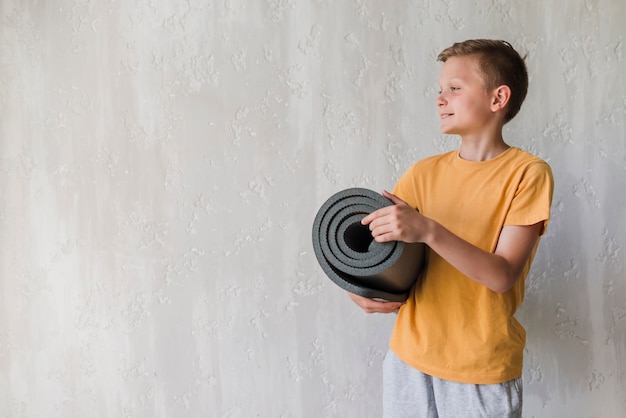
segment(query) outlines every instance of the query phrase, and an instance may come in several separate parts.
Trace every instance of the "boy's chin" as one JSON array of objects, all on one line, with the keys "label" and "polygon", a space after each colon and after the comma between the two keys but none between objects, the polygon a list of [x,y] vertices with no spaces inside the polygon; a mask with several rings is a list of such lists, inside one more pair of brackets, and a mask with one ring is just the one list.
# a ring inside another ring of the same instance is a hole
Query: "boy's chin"
[{"label": "boy's chin", "polygon": [[455,134],[454,130],[450,129],[451,128],[443,127],[444,126],[440,127],[440,133],[442,134],[446,134],[451,135]]}]

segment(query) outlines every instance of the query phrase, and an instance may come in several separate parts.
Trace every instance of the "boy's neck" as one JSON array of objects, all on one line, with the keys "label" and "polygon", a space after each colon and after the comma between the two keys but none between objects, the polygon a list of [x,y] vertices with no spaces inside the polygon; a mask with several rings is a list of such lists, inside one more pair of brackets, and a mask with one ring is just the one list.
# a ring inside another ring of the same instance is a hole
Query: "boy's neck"
[{"label": "boy's neck", "polygon": [[462,137],[461,146],[459,152],[460,157],[465,160],[472,161],[486,161],[496,157],[511,147],[505,142],[501,135],[498,135],[493,137]]}]

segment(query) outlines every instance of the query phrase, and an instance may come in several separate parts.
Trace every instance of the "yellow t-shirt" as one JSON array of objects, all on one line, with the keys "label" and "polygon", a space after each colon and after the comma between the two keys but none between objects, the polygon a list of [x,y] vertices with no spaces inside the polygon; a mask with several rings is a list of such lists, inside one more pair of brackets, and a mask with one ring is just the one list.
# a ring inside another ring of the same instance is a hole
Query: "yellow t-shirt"
[{"label": "yellow t-shirt", "polygon": [[[390,343],[391,350],[407,364],[427,374],[448,380],[476,384],[500,383],[521,376],[526,331],[513,315],[524,299],[524,283],[537,247],[535,246],[521,276],[512,289],[501,295],[468,278],[429,248],[426,269],[398,314]],[[461,238],[487,251],[495,250],[502,227],[506,225],[531,225],[543,221],[542,235],[549,219],[553,188],[553,177],[549,165],[542,160],[513,146],[493,159],[477,162],[463,160],[456,151],[424,159],[413,165],[397,183],[394,193],[426,216],[433,219]]]}]

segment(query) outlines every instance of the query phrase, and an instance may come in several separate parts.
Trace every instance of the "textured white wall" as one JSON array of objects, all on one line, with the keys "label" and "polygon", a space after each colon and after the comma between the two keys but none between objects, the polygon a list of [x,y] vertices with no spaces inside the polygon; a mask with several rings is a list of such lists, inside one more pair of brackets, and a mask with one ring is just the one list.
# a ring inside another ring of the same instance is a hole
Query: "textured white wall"
[{"label": "textured white wall", "polygon": [[434,103],[439,67],[435,54],[455,41],[477,37],[505,38],[527,55],[532,84],[525,107],[505,133],[509,143],[534,152],[552,163],[556,181],[553,218],[528,281],[527,299],[519,317],[529,330],[525,369],[526,417],[622,417],[626,408],[626,227],[625,64],[626,4],[623,0],[477,0],[355,1],[247,0],[22,1],[2,0],[0,12],[0,416],[12,417],[376,417],[380,415],[380,372],[393,317],[365,315],[323,275],[313,256],[309,231],[318,206],[333,193],[347,187],[389,188],[414,160],[458,146],[457,139],[439,136]]}]

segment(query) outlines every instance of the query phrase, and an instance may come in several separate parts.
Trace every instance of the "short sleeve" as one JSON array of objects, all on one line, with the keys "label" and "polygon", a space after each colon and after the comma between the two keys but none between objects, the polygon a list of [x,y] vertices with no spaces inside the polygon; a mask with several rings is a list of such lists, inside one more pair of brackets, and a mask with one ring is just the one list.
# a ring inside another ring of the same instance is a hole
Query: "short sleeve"
[{"label": "short sleeve", "polygon": [[505,220],[504,225],[532,225],[543,221],[543,226],[539,234],[542,235],[546,232],[548,222],[550,218],[550,209],[552,201],[554,182],[552,172],[550,166],[543,161],[533,163],[528,166],[521,179]]}]

